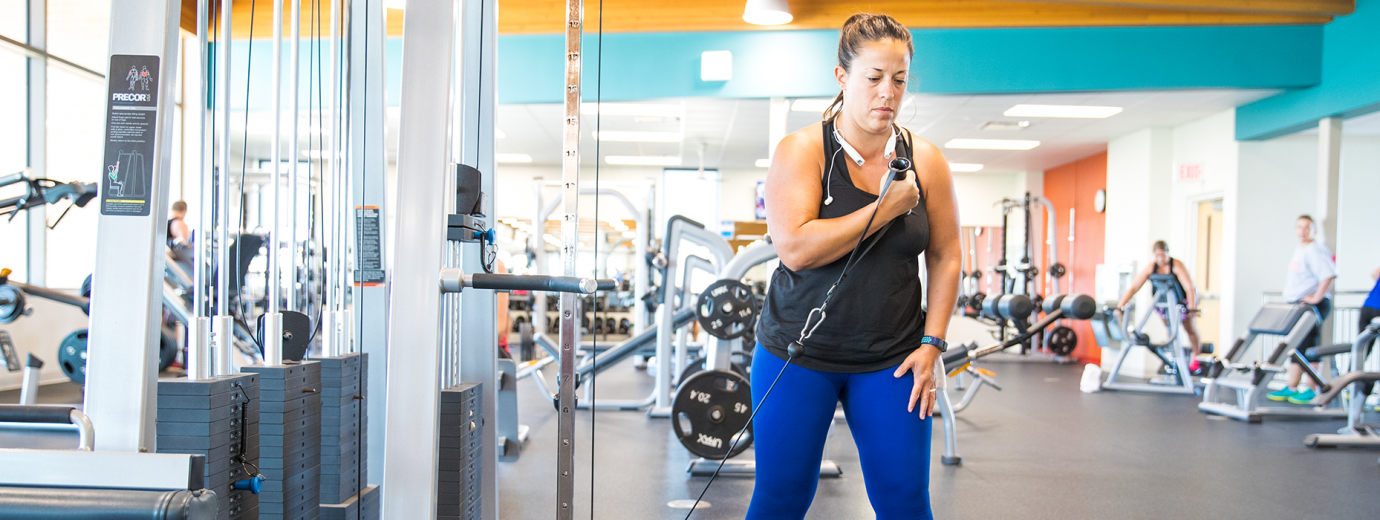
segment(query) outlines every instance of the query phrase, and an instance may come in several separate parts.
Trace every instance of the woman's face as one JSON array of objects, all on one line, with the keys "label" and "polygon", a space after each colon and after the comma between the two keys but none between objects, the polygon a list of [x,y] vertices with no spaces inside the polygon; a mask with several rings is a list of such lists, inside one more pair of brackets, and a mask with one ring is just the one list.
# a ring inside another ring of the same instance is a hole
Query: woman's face
[{"label": "woman's face", "polygon": [[1169,257],[1166,251],[1158,248],[1153,248],[1153,257],[1156,264],[1160,266],[1164,266],[1168,264],[1169,260]]},{"label": "woman's face", "polygon": [[836,66],[836,78],[844,95],[843,113],[866,131],[878,133],[888,131],[899,110],[899,106],[907,84],[910,59],[905,42],[893,39],[884,39],[864,44],[852,62],[852,70],[848,71]]}]

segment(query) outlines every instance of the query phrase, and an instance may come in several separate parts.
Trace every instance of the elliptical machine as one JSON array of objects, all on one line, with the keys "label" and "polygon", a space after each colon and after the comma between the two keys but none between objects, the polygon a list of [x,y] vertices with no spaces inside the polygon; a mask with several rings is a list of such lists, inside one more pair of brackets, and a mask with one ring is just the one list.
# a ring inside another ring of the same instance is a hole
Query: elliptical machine
[{"label": "elliptical machine", "polygon": [[[1103,312],[1104,319],[1110,320],[1116,326],[1107,328],[1121,333],[1123,346],[1105,381],[1100,387],[1105,390],[1135,391],[1195,395],[1197,391],[1189,367],[1189,355],[1185,346],[1179,342],[1179,332],[1185,311],[1179,296],[1181,287],[1174,274],[1152,274],[1149,278],[1156,298],[1138,320],[1133,320],[1134,308],[1128,306],[1124,321]],[[1143,347],[1163,363],[1164,376],[1146,383],[1139,383],[1120,381],[1122,365],[1134,347]],[[1168,338],[1162,342],[1155,342],[1143,330],[1153,314],[1161,314],[1168,323]]]}]

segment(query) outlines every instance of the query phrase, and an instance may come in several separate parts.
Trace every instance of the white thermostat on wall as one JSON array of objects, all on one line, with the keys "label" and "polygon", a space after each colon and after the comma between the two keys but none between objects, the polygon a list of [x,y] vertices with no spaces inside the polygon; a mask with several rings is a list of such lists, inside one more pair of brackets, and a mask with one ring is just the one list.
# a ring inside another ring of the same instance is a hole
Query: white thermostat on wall
[{"label": "white thermostat on wall", "polygon": [[1099,213],[1105,212],[1106,206],[1106,192],[1103,188],[1096,191],[1094,198],[1094,209]]}]

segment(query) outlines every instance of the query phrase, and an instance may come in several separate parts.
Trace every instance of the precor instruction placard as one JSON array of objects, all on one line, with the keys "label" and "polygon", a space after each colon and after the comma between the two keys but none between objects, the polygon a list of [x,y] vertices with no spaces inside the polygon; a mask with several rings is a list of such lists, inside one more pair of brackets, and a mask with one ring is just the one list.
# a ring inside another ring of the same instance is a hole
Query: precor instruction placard
[{"label": "precor instruction placard", "polygon": [[111,55],[108,77],[107,122],[103,171],[101,178],[101,214],[119,216],[150,216],[158,116],[159,67],[160,59],[157,55]]}]

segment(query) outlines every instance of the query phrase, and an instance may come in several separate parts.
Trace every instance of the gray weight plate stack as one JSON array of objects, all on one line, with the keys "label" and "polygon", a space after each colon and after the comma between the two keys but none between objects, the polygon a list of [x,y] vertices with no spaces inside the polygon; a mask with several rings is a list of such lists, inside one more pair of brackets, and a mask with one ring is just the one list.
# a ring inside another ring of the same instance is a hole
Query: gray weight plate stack
[{"label": "gray weight plate stack", "polygon": [[260,377],[256,374],[238,374],[195,381],[183,379],[163,379],[158,382],[156,425],[156,451],[160,453],[200,454],[206,457],[205,476],[206,488],[216,492],[218,504],[217,520],[252,519],[257,517],[258,497],[247,490],[232,490],[233,483],[251,477],[238,459],[242,450],[246,464],[257,464],[260,455],[259,438]]},{"label": "gray weight plate stack", "polygon": [[475,383],[463,383],[441,391],[437,507],[437,520],[471,520],[481,518],[482,512],[481,492],[483,430],[482,385]]},{"label": "gray weight plate stack", "polygon": [[381,495],[378,485],[368,485],[360,493],[359,505],[360,515],[360,520],[381,520]]},{"label": "gray weight plate stack", "polygon": [[358,519],[358,493],[363,487],[362,482],[364,474],[362,445],[364,428],[362,380],[362,354],[353,353],[335,357],[315,358],[322,366],[322,402],[321,488],[320,497],[322,510],[321,517],[325,520]]},{"label": "gray weight plate stack", "polygon": [[315,360],[295,364],[268,366],[257,365],[241,368],[246,372],[260,374],[260,470],[266,478],[259,500],[259,519],[317,519],[319,515],[320,474],[321,454],[321,364]]}]

